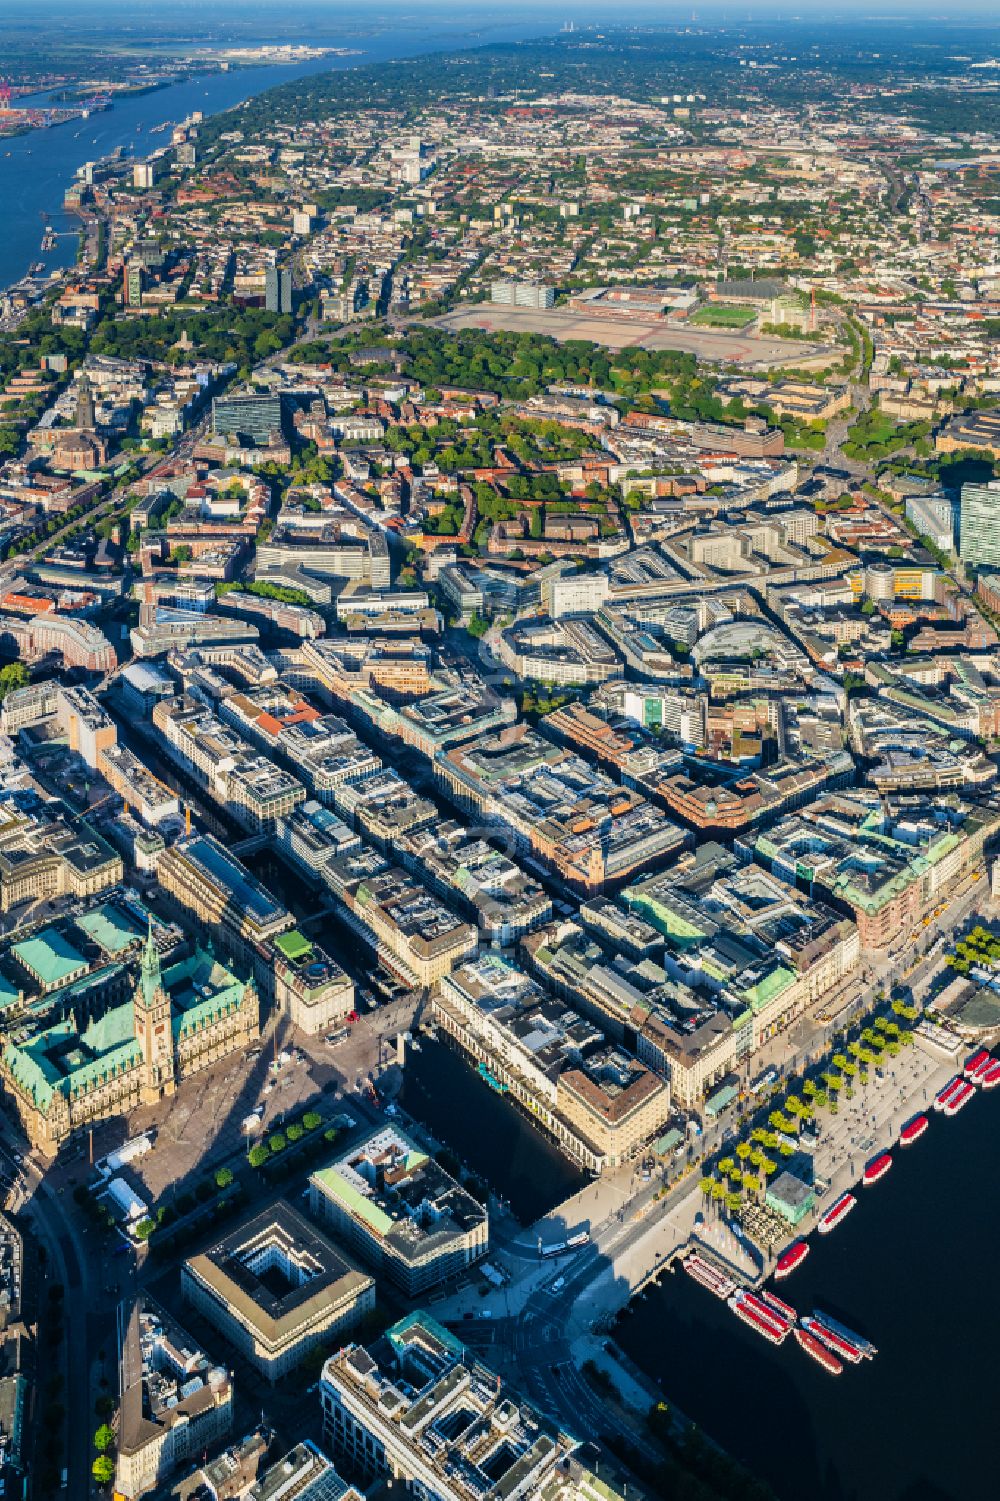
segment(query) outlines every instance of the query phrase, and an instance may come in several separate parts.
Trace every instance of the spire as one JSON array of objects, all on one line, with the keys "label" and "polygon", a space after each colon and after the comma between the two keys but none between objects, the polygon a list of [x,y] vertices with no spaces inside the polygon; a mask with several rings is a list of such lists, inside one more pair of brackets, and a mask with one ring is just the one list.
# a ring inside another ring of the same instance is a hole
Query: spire
[{"label": "spire", "polygon": [[149,913],[147,937],[141,960],[140,981],[143,998],[147,1007],[151,1006],[156,993],[161,987],[161,975],[159,955],[153,938],[152,917]]}]

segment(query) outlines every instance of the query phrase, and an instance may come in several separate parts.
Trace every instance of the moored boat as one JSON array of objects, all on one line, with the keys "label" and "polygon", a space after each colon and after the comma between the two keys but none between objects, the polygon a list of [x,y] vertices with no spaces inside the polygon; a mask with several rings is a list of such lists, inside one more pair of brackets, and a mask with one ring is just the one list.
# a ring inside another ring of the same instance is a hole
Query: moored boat
[{"label": "moored boat", "polygon": [[943,1108],[943,1114],[947,1117],[952,1117],[969,1102],[975,1093],[975,1086],[969,1082],[963,1082],[960,1088],[952,1094]]},{"label": "moored boat", "polygon": [[862,1180],[865,1186],[870,1186],[878,1182],[889,1170],[892,1164],[892,1158],[890,1152],[882,1152],[870,1161],[865,1167]]},{"label": "moored boat", "polygon": [[820,1234],[829,1234],[851,1212],[858,1202],[853,1194],[846,1191],[818,1221],[817,1229]]},{"label": "moored boat", "polygon": [[981,1087],[985,1090],[989,1090],[1000,1084],[1000,1060],[994,1060],[983,1074],[980,1081]]},{"label": "moored boat", "polygon": [[800,1240],[795,1242],[779,1255],[776,1263],[774,1276],[776,1280],[782,1280],[788,1276],[798,1267],[808,1254],[810,1249],[808,1242]]},{"label": "moored boat", "polygon": [[786,1325],[777,1316],[761,1310],[759,1304],[750,1301],[745,1293],[737,1292],[727,1300],[728,1305],[741,1320],[773,1344],[780,1345],[789,1331]]},{"label": "moored boat", "polygon": [[978,1082],[983,1074],[993,1061],[988,1049],[982,1048],[974,1052],[965,1063],[964,1068],[965,1079]]},{"label": "moored boat", "polygon": [[771,1291],[766,1289],[760,1294],[767,1305],[788,1322],[789,1326],[794,1326],[798,1320],[798,1315],[796,1310]]},{"label": "moored boat", "polygon": [[934,1104],[934,1110],[943,1111],[949,1102],[953,1094],[963,1087],[965,1082],[961,1075],[956,1075],[935,1095]]},{"label": "moored boat", "polygon": [[813,1309],[812,1317],[823,1329],[835,1334],[849,1343],[859,1351],[862,1356],[872,1358],[877,1354],[877,1350],[873,1343],[845,1326],[828,1314]]},{"label": "moored boat", "polygon": [[863,1357],[862,1351],[854,1342],[833,1329],[814,1313],[802,1319],[802,1327],[820,1341],[840,1359],[845,1360],[852,1364],[860,1364]]},{"label": "moored boat", "polygon": [[797,1327],[794,1331],[795,1338],[801,1347],[829,1373],[839,1375],[843,1370],[842,1362],[813,1335],[801,1327]]},{"label": "moored boat", "polygon": [[794,1310],[789,1309],[787,1314],[775,1307],[765,1298],[750,1290],[744,1290],[742,1294],[742,1301],[767,1321],[776,1327],[783,1337],[789,1333],[797,1318]]},{"label": "moored boat", "polygon": [[926,1115],[919,1114],[906,1123],[901,1130],[899,1139],[901,1145],[906,1146],[918,1140],[928,1128],[929,1122]]},{"label": "moored boat", "polygon": [[736,1291],[736,1283],[729,1277],[705,1258],[693,1252],[682,1263],[686,1272],[720,1299],[727,1299]]}]

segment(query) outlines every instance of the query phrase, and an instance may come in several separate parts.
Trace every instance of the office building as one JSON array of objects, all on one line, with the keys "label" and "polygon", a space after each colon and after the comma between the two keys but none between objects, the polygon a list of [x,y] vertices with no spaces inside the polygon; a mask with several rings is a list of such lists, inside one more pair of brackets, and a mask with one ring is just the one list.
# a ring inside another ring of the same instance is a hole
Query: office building
[{"label": "office building", "polygon": [[919,535],[926,537],[941,551],[952,552],[955,543],[956,505],[947,495],[910,495],[905,502],[905,515]]},{"label": "office building", "polygon": [[160,1487],[180,1464],[202,1454],[231,1431],[233,1390],[228,1371],[201,1351],[194,1340],[147,1296],[120,1305],[118,1313],[120,1398],[116,1427],[115,1491],[130,1501]]},{"label": "office building", "polygon": [[375,1307],[375,1280],[355,1267],[334,1245],[288,1203],[280,1200],[187,1261],[182,1266],[182,1289],[189,1302],[259,1371],[272,1383],[290,1371],[318,1344],[332,1346]]},{"label": "office building", "polygon": [[120,855],[82,819],[66,820],[51,815],[42,807],[28,813],[7,802],[0,802],[0,912],[6,912],[24,901],[44,899],[59,896],[90,897],[115,885],[122,880],[124,869]]},{"label": "office building", "polygon": [[[232,1492],[232,1501],[238,1496],[248,1501],[365,1501],[364,1494],[343,1480],[327,1457],[309,1439],[300,1443],[264,1471],[247,1492],[242,1488]],[[212,1465],[204,1471],[213,1501],[231,1501],[231,1497],[213,1484]],[[224,1475],[229,1479],[228,1468]]]},{"label": "office building", "polygon": [[251,874],[244,865],[210,834],[196,834],[169,847],[160,858],[157,872],[160,884],[179,906],[195,918],[209,936],[231,953],[239,965],[255,974],[259,983],[270,989],[273,982],[273,963],[267,941],[295,926],[292,916]]},{"label": "office building", "polygon": [[246,395],[212,399],[212,434],[239,440],[248,440],[256,447],[267,447],[270,442],[282,442],[284,418],[283,403],[280,395]]},{"label": "office building", "polygon": [[292,275],[290,270],[270,266],[265,272],[265,310],[272,313],[291,314],[293,306],[292,299]]},{"label": "office building", "polygon": [[272,938],[274,1000],[276,1005],[296,1027],[312,1036],[343,1024],[355,1009],[354,985],[349,976],[319,945],[308,940],[296,928]]},{"label": "office building", "polygon": [[491,301],[496,304],[542,309],[550,308],[554,305],[555,293],[553,287],[531,282],[496,281],[491,284]]},{"label": "office building", "polygon": [[369,1266],[386,1275],[409,1297],[415,1297],[446,1279],[459,1275],[488,1252],[489,1224],[486,1209],[408,1137],[392,1126],[378,1128],[332,1164],[313,1173],[309,1181],[310,1211],[317,1220],[330,1226]]},{"label": "office building", "polygon": [[994,480],[986,483],[967,483],[962,486],[960,510],[960,540],[959,551],[962,562],[969,566],[993,569],[1000,567],[1000,481]]},{"label": "office building", "polygon": [[[398,868],[384,868],[376,873],[344,880],[340,891],[356,932],[376,953],[381,962],[405,984],[412,987],[433,986],[463,957],[477,948],[477,928],[459,918],[407,872]],[[335,876],[339,861],[330,865]]]},{"label": "office building", "polygon": [[984,846],[1000,832],[1000,813],[989,806],[962,802],[956,797],[922,793],[896,797],[863,788],[820,797],[777,823],[744,847],[747,853],[789,883],[830,898],[853,911],[863,950],[882,950],[917,936],[919,923],[969,873],[983,866]]},{"label": "office building", "polygon": [[616,1046],[609,1046],[602,1030],[546,991],[518,968],[494,952],[484,952],[445,976],[433,1001],[433,1018],[474,1062],[485,1082],[516,1099],[569,1157],[594,1173],[612,1168],[632,1157],[657,1133],[669,1115],[669,1091],[665,1082]]},{"label": "office building", "polygon": [[[326,1362],[320,1384],[325,1444],[335,1455],[342,1455],[367,1475],[381,1477],[408,1494],[443,1501],[589,1501],[621,1501],[622,1492],[605,1478],[598,1480],[578,1458],[578,1441],[520,1397],[429,1315],[420,1311],[391,1326],[385,1337],[387,1353],[381,1360],[356,1343],[343,1347]],[[641,1501],[633,1483],[627,1494]]]}]

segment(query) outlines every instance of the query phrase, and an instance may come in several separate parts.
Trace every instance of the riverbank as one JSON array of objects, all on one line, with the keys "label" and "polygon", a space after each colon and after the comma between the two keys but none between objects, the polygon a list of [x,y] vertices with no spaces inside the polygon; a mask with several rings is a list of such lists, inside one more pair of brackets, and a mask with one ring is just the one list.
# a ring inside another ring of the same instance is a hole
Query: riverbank
[{"label": "riverbank", "polygon": [[820,1134],[814,1155],[814,1177],[818,1184],[826,1185],[812,1212],[779,1243],[763,1251],[766,1272],[770,1272],[778,1255],[790,1243],[810,1233],[823,1213],[845,1192],[859,1186],[866,1163],[880,1151],[895,1149],[901,1129],[913,1115],[928,1107],[938,1089],[956,1072],[956,1065],[918,1043],[898,1054],[879,1079],[872,1070],[866,1084],[856,1083],[852,1099],[841,1098],[836,1116],[824,1113],[819,1121]]},{"label": "riverbank", "polygon": [[[982,1189],[985,1154],[998,1120],[996,1099],[979,1090],[966,1109],[951,1120],[930,1110],[928,1131],[913,1146],[894,1151],[892,1169],[875,1187],[858,1189],[858,1207],[830,1236],[811,1236],[809,1256],[780,1287],[780,1295],[802,1314],[819,1308],[874,1342],[879,1355],[833,1379],[790,1341],[776,1349],[736,1319],[727,1307],[679,1270],[634,1302],[616,1325],[614,1340],[669,1401],[675,1390],[687,1412],[713,1439],[771,1484],[785,1501],[976,1501],[996,1501],[989,1440],[992,1421],[991,1352],[1000,1333],[1000,1308],[988,1296],[975,1298],[976,1340],[962,1341],[960,1361],[950,1358],[959,1337],[955,1289],[989,1289],[993,1242],[1000,1229],[1000,1204]],[[854,1172],[841,1162],[824,1204],[856,1181],[864,1165],[856,1148],[873,1137],[876,1152],[896,1139],[900,1125],[932,1101],[935,1090],[958,1070],[927,1054],[903,1101],[899,1078],[881,1101],[870,1094],[841,1147],[854,1146]],[[918,1385],[928,1421],[915,1425],[912,1414]],[[942,1435],[960,1432],[962,1443],[942,1442]]]},{"label": "riverbank", "polygon": [[[229,110],[275,87],[306,76],[427,55],[448,50],[538,38],[558,28],[558,20],[538,16],[485,28],[470,18],[446,24],[439,16],[423,30],[381,30],[373,24],[370,33],[347,32],[324,39],[323,57],[280,63],[237,65],[224,69],[214,62],[186,70],[186,81],[145,92],[116,95],[111,108],[92,115],[80,129],[79,121],[6,137],[0,155],[0,197],[5,205],[4,234],[0,239],[0,293],[20,281],[33,263],[42,262],[47,273],[73,265],[73,257],[60,243],[48,254],[39,251],[40,223],[47,222],[59,230],[69,228],[62,207],[65,192],[85,162],[108,155],[117,145],[131,151],[153,127],[200,112],[207,117]],[[309,43],[313,39],[289,35],[288,43]]]}]

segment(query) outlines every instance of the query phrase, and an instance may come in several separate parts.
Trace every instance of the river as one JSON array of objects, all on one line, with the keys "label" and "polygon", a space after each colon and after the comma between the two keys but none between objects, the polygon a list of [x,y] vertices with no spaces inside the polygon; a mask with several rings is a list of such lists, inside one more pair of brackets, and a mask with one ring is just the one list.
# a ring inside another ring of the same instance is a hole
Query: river
[{"label": "river", "polygon": [[1000,1202],[992,1186],[990,1132],[1000,1121],[999,1095],[980,1095],[953,1121],[932,1114],[930,1130],[911,1148],[895,1150],[892,1170],[876,1187],[860,1189],[858,1209],[826,1239],[812,1236],[810,1257],[777,1290],[803,1314],[817,1306],[876,1343],[877,1358],[832,1378],[790,1340],[777,1349],[764,1342],[680,1270],[631,1306],[615,1335],[621,1345],[704,1430],[771,1485],[782,1501],[995,1501],[1000,1493],[992,1435],[996,1396],[992,1351],[1000,1345],[1000,1308],[991,1283],[995,1238],[1000,1232]]},{"label": "river", "polygon": [[[250,97],[297,77],[463,46],[520,40],[549,33],[555,25],[540,12],[515,24],[489,25],[481,19],[475,28],[467,19],[448,22],[439,17],[425,30],[390,30],[372,35],[323,36],[323,46],[351,48],[362,55],[329,57],[309,62],[192,75],[182,82],[145,94],[123,98],[108,111],[93,114],[87,121],[75,121],[0,141],[0,200],[4,207],[4,231],[0,238],[0,289],[19,279],[38,261],[49,271],[74,264],[77,252],[79,220],[62,211],[63,196],[80,165],[107,155],[119,145],[141,158],[170,140],[166,133],[148,134],[152,128],[166,121],[177,122],[198,109],[207,115],[235,106]],[[45,224],[51,224],[59,235],[54,250],[41,252],[40,243]],[[287,43],[308,43],[310,38],[280,34],[269,39]],[[49,96],[39,96],[30,102],[43,103]]]}]

